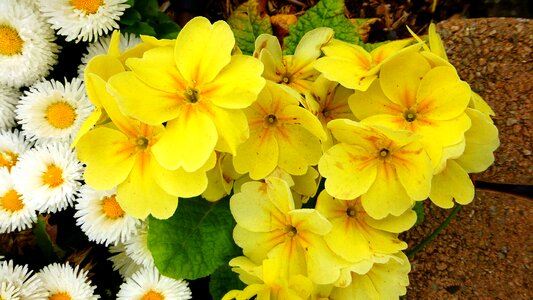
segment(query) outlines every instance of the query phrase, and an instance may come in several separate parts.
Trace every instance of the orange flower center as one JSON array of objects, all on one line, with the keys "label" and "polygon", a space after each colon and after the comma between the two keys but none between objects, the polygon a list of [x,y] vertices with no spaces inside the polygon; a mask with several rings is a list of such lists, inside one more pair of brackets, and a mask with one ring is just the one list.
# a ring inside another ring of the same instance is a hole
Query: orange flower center
[{"label": "orange flower center", "polygon": [[19,194],[13,189],[12,189],[8,191],[0,198],[0,205],[6,210],[11,212],[15,212],[19,211],[24,208],[24,203],[22,202],[20,194]]},{"label": "orange flower center", "polygon": [[70,5],[76,9],[83,11],[87,14],[93,14],[97,12],[99,8],[103,5],[104,1],[102,0],[70,0]]},{"label": "orange flower center", "polygon": [[63,173],[62,169],[53,164],[47,166],[47,170],[43,173],[42,178],[42,182],[52,188],[54,188],[60,186],[64,181],[62,174]]},{"label": "orange flower center", "polygon": [[144,296],[140,299],[143,300],[163,300],[166,298],[161,293],[150,290],[150,291],[143,295]]},{"label": "orange flower center", "polygon": [[7,25],[0,25],[0,55],[4,55],[9,56],[16,55],[22,53],[24,43],[15,29]]},{"label": "orange flower center", "polygon": [[13,166],[16,164],[18,157],[18,155],[9,151],[3,151],[5,152],[0,152],[0,167],[7,167],[8,171],[10,171],[12,166]]},{"label": "orange flower center", "polygon": [[76,112],[74,107],[68,103],[63,101],[59,101],[51,104],[47,108],[45,117],[50,124],[54,127],[59,129],[63,129],[71,127],[73,125],[76,118]]},{"label": "orange flower center", "polygon": [[48,300],[72,300],[72,299],[68,293],[64,292],[58,292],[60,293],[55,293],[49,296]]},{"label": "orange flower center", "polygon": [[116,195],[113,195],[109,197],[104,197],[102,201],[102,209],[104,213],[108,218],[115,219],[123,217],[125,212],[124,212],[119,204],[116,199]]}]

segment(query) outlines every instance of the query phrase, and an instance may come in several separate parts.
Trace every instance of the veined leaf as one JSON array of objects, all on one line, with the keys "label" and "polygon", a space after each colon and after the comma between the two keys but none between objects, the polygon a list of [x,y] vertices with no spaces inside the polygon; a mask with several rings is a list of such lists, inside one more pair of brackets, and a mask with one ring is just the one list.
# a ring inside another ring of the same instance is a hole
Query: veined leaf
[{"label": "veined leaf", "polygon": [[256,38],[261,34],[265,33],[272,34],[272,29],[269,16],[267,15],[262,16],[258,10],[258,0],[250,0],[237,7],[237,8],[228,19],[227,22],[232,29],[235,36],[236,42],[239,47],[244,54],[252,54],[254,50]]},{"label": "veined leaf", "polygon": [[174,278],[191,280],[200,278],[211,274],[222,265],[227,263],[233,257],[239,255],[239,249],[233,242],[232,234],[235,223],[230,211],[228,198],[219,201],[214,203],[210,203],[198,197],[190,199],[181,199],[176,213],[170,219],[162,220],[150,217],[148,224],[148,246],[154,259],[156,267],[163,275]]},{"label": "veined leaf", "polygon": [[349,19],[344,16],[344,0],[322,0],[313,7],[306,11],[306,13],[300,17],[295,25],[289,28],[289,34],[284,40],[283,48],[285,54],[293,54],[296,47],[305,33],[313,29],[320,27],[331,27],[335,32],[335,38],[341,40],[352,43],[359,42],[358,32]]}]

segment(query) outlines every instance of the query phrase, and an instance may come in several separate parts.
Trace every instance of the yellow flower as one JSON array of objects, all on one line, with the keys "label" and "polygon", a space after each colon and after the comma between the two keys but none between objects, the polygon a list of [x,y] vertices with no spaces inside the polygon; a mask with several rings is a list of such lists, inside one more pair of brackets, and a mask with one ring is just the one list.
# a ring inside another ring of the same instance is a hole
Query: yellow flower
[{"label": "yellow flower", "polygon": [[412,40],[408,39],[389,42],[373,50],[369,54],[363,47],[335,39],[332,39],[329,43],[322,47],[325,56],[317,60],[314,67],[323,74],[329,80],[338,82],[346,88],[365,91],[377,77],[379,71],[382,64],[401,50],[405,49],[401,52],[417,51],[421,46],[418,44],[405,48]]},{"label": "yellow flower", "polygon": [[304,35],[297,46],[294,55],[283,55],[279,41],[277,37],[267,34],[262,34],[256,39],[255,44],[254,56],[260,59],[264,65],[263,77],[273,82],[290,87],[300,93],[304,93],[310,89],[313,81],[320,74],[313,67],[314,63],[322,53],[320,47],[331,39],[334,33],[331,28],[322,27],[311,30]]},{"label": "yellow flower", "polygon": [[178,197],[190,197],[198,195],[204,191],[207,185],[207,179],[205,172],[215,164],[215,155],[198,171],[190,173],[180,169],[169,171],[160,166],[152,152],[152,147],[156,144],[164,129],[163,125],[151,126],[122,115],[114,98],[107,92],[105,80],[95,74],[90,73],[86,75],[93,85],[95,98],[99,102],[113,122],[112,126],[108,125],[96,127],[82,136],[76,147],[78,158],[87,165],[84,175],[85,183],[98,190],[107,190],[117,186],[117,194],[116,198],[123,210],[137,218],[144,219],[150,214],[158,218],[169,218],[175,211],[178,201]]},{"label": "yellow flower", "polygon": [[230,56],[235,43],[234,35],[227,23],[220,21],[211,24],[205,17],[196,17],[186,24],[177,37],[174,47],[168,46],[157,47],[144,52],[143,58],[129,58],[125,64],[133,71],[120,73],[109,79],[110,90],[117,98],[121,109],[127,115],[150,125],[158,125],[166,122],[166,129],[152,149],[160,164],[170,170],[182,167],[189,172],[195,171],[202,167],[212,155],[215,150],[234,154],[238,145],[245,141],[248,136],[248,128],[245,116],[241,109],[247,107],[255,100],[265,81],[261,76],[263,69],[261,62],[250,56],[238,55]]},{"label": "yellow flower", "polygon": [[319,213],[313,209],[295,209],[294,204],[288,184],[283,180],[276,178],[267,178],[266,183],[256,182],[250,182],[243,185],[240,193],[234,194],[230,201],[231,211],[237,223],[233,236],[236,244],[243,248],[244,255],[257,264],[266,258],[281,259],[281,267],[280,276],[287,278],[297,275],[305,275],[316,284],[327,284],[332,283],[340,277],[340,270],[346,263],[332,252],[322,237],[331,230],[331,224]]},{"label": "yellow flower", "polygon": [[339,200],[328,195],[326,191],[322,191],[318,198],[315,209],[331,222],[332,226],[332,230],[324,237],[329,247],[338,255],[349,262],[356,263],[362,260],[371,259],[374,253],[385,254],[393,254],[407,248],[407,244],[399,240],[397,233],[407,230],[415,224],[416,220],[416,214],[413,210],[408,210],[399,217],[389,216],[380,220],[375,220],[368,216],[362,207],[360,199],[350,200]]},{"label": "yellow flower", "polygon": [[323,150],[326,150],[332,146],[335,142],[331,133],[327,128],[327,123],[334,119],[351,119],[356,120],[348,104],[348,98],[353,94],[353,90],[348,89],[336,82],[328,80],[322,75],[320,75],[313,84],[312,88],[309,92],[305,93],[305,98],[303,102],[303,106],[316,116],[321,123],[327,135],[327,139],[322,144]]},{"label": "yellow flower", "polygon": [[[380,78],[373,83],[366,92],[356,92],[349,98],[349,103],[355,116],[363,123],[370,123],[379,124],[396,129],[408,130],[422,136],[421,140],[436,169],[449,157],[443,157],[443,148],[464,142],[464,133],[470,126],[470,120],[465,113],[471,94],[469,85],[465,82],[460,80],[454,68],[444,66],[432,68],[420,53],[405,53],[396,56],[383,64],[380,74]],[[449,153],[450,156],[457,153]]]},{"label": "yellow flower", "polygon": [[318,119],[305,109],[299,106],[299,101],[284,89],[273,83],[268,83],[257,99],[249,108],[245,109],[250,129],[250,138],[237,149],[237,154],[234,158],[235,169],[240,173],[249,173],[250,177],[255,180],[262,179],[272,172],[277,166],[292,175],[302,175],[306,173],[309,166],[316,165],[322,153],[320,141],[325,138],[325,133]]},{"label": "yellow flower", "polygon": [[222,299],[227,300],[233,299],[240,300],[250,299],[254,297],[258,300],[283,300],[287,299],[300,300],[304,300],[308,299],[313,289],[313,284],[308,278],[302,275],[291,276],[288,278],[282,276],[282,265],[280,259],[264,259],[261,266],[256,265],[246,257],[241,256],[231,260],[230,265],[234,267],[232,270],[240,274],[240,279],[248,285],[244,290],[233,290],[227,293]]},{"label": "yellow flower", "polygon": [[235,171],[233,164],[233,160],[232,156],[228,153],[224,153],[218,152],[217,161],[216,166],[212,169],[207,172],[208,181],[208,185],[206,189],[202,194],[203,198],[209,201],[217,201],[221,199],[225,196],[230,194],[235,180],[241,178],[243,175]]},{"label": "yellow flower", "polygon": [[472,126],[465,134],[465,146],[463,154],[459,157],[455,159],[448,160],[444,169],[433,177],[430,196],[431,201],[440,207],[445,208],[450,208],[454,206],[454,201],[465,206],[473,200],[475,192],[473,184],[468,173],[475,173],[485,171],[494,161],[494,157],[493,153],[499,145],[498,130],[488,115],[474,109],[468,108],[466,112],[472,122]]},{"label": "yellow flower", "polygon": [[368,273],[361,275],[354,272],[351,273],[351,284],[344,288],[336,287],[331,291],[330,298],[335,299],[365,300],[368,299],[397,299],[401,296],[406,294],[406,288],[409,284],[409,279],[408,274],[411,268],[407,257],[401,251],[397,254],[390,257],[386,263],[380,264],[374,264],[372,268]]},{"label": "yellow flower", "polygon": [[340,119],[331,121],[328,125],[334,137],[340,142],[325,152],[318,165],[321,176],[326,177],[325,186],[326,191],[335,198],[345,200],[351,200],[361,196],[362,205],[365,210],[372,218],[381,219],[390,214],[400,216],[414,204],[414,200],[423,200],[428,197],[433,170],[430,160],[416,136],[406,131],[395,131],[376,125],[367,125],[349,120]]}]

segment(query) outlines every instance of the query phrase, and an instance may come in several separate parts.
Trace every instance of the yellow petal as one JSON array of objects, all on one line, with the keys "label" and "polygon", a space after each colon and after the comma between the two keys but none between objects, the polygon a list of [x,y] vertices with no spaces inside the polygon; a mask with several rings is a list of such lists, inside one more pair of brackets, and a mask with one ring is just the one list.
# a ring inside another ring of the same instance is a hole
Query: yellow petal
[{"label": "yellow petal", "polygon": [[212,154],[218,138],[217,130],[211,119],[203,113],[193,104],[181,105],[177,118],[167,123],[166,129],[162,134],[159,140],[152,146],[152,150],[158,162],[165,168],[170,170],[174,170],[181,167],[188,172],[194,172],[203,166]]},{"label": "yellow petal", "polygon": [[326,136],[324,129],[317,117],[307,110],[295,105],[289,105],[285,106],[278,117],[283,120],[287,124],[295,124],[303,127],[304,128],[320,140],[325,140]]},{"label": "yellow petal", "polygon": [[218,21],[212,24],[204,17],[195,17],[186,24],[180,32],[177,38],[174,52],[175,62],[178,69],[187,82],[200,86],[213,80],[217,75],[231,60],[231,53],[235,43],[233,34],[228,24],[223,21]]},{"label": "yellow petal", "polygon": [[249,175],[252,179],[257,180],[264,178],[274,170],[278,163],[279,151],[278,144],[271,131],[267,130],[256,130],[250,132],[250,138],[237,148],[237,154],[234,158],[234,166],[236,171],[243,174],[249,172]]},{"label": "yellow petal", "polygon": [[333,253],[326,243],[322,236],[315,235],[306,235],[306,240],[308,244],[306,248],[307,275],[315,284],[329,284],[333,283],[339,279],[341,268],[347,266],[349,262],[347,262]]},{"label": "yellow petal", "polygon": [[[124,71],[124,67],[122,64],[117,58],[106,55],[97,55],[90,60],[86,66],[84,75],[86,79],[87,74],[95,74],[102,78],[106,82],[111,76]],[[91,99],[90,88],[88,85],[87,90],[89,98]],[[94,101],[93,104],[97,105]]]},{"label": "yellow petal", "polygon": [[360,91],[356,91],[349,97],[348,102],[351,110],[357,119],[361,120],[376,114],[402,115],[405,109],[400,105],[391,101],[386,97],[381,88],[379,79],[376,79],[365,92]]},{"label": "yellow petal", "polygon": [[277,139],[279,150],[279,155],[278,166],[292,175],[304,175],[307,171],[308,167],[317,164],[322,154],[322,150],[319,139],[318,139],[307,130],[297,125],[288,125],[283,127],[283,132],[285,135],[278,134]]},{"label": "yellow petal", "polygon": [[485,100],[478,94],[472,91],[471,102],[470,100],[469,106],[487,115],[494,116],[495,116],[495,113]]},{"label": "yellow petal", "polygon": [[255,262],[260,262],[267,257],[267,254],[276,246],[282,244],[285,240],[285,233],[281,230],[276,230],[268,232],[252,232],[238,225],[236,225],[233,232],[233,238],[236,244],[243,249],[243,254]]},{"label": "yellow petal", "polygon": [[100,107],[96,107],[86,119],[85,119],[72,142],[71,147],[75,147],[79,141],[82,136],[83,136],[92,129],[92,128],[100,118],[102,114],[102,110]]},{"label": "yellow petal", "polygon": [[157,125],[177,117],[179,113],[179,108],[183,102],[180,96],[154,89],[144,83],[135,76],[133,72],[130,71],[117,74],[111,77],[108,82],[108,89],[111,94],[117,98],[120,108],[126,115],[130,116],[150,125]]},{"label": "yellow petal", "polygon": [[150,165],[154,161],[147,152],[142,155],[139,155],[127,179],[117,187],[117,200],[124,211],[130,215],[140,219],[144,219],[150,214],[156,218],[161,219],[166,219],[171,217],[174,213],[178,204],[178,197],[166,193],[157,183],[154,178]]},{"label": "yellow petal", "polygon": [[324,27],[320,27],[307,32],[301,39],[296,48],[294,54],[291,66],[291,71],[293,72],[304,69],[308,66],[312,66],[315,60],[319,58],[322,53],[321,47],[331,39],[333,38],[334,32],[331,28]]},{"label": "yellow petal", "polygon": [[423,114],[427,117],[436,120],[446,120],[454,118],[464,112],[470,100],[471,94],[469,85],[465,82],[460,80],[454,68],[447,67],[437,67],[432,69],[425,75],[420,84],[417,95],[418,102],[416,111]]},{"label": "yellow petal", "polygon": [[439,35],[436,30],[436,26],[434,23],[430,23],[428,31],[429,43],[431,51],[440,57],[447,61],[448,60],[446,52],[442,41]]},{"label": "yellow petal", "polygon": [[[404,146],[400,149],[394,151],[392,159],[399,179],[409,196],[416,200],[422,200],[428,197],[431,186],[431,180],[433,172],[433,167],[428,156],[419,143],[414,142]],[[398,216],[400,214],[396,213],[394,215]]]},{"label": "yellow petal", "polygon": [[411,39],[403,39],[401,40],[391,41],[384,44],[376,48],[370,52],[372,59],[373,65],[377,65],[384,62],[387,59],[398,53],[402,49],[414,41]]},{"label": "yellow petal", "polygon": [[337,144],[327,151],[320,160],[318,165],[320,173],[326,178],[325,187],[329,194],[336,198],[345,200],[354,199],[368,191],[372,184],[376,179],[377,173],[377,169],[370,155],[362,148],[345,144]]},{"label": "yellow petal", "polygon": [[323,216],[315,209],[299,209],[288,212],[288,214],[291,218],[292,225],[296,227],[298,231],[304,231],[311,232],[318,235],[323,236],[330,232],[332,228],[332,224]]},{"label": "yellow petal", "polygon": [[256,38],[255,43],[255,47],[253,55],[255,58],[260,57],[261,53],[265,49],[267,50],[276,62],[281,62],[283,56],[281,47],[279,41],[277,37],[269,34],[261,34]]},{"label": "yellow petal", "polygon": [[77,156],[79,160],[87,165],[85,170],[84,177],[87,184],[96,189],[101,190],[107,190],[113,188],[124,181],[129,174],[135,162],[136,147],[128,141],[128,137],[119,131],[103,127],[99,127],[85,134],[79,141],[76,148]]},{"label": "yellow petal", "polygon": [[240,110],[233,110],[220,108],[216,106],[211,106],[204,109],[206,109],[207,114],[211,115],[211,119],[216,127],[219,136],[217,144],[215,148],[218,151],[231,153],[232,155],[236,155],[237,147],[241,144],[246,141],[249,136],[248,122],[244,113]]},{"label": "yellow petal", "polygon": [[380,84],[384,94],[393,102],[398,104],[405,108],[411,108],[416,102],[416,94],[423,76],[430,70],[430,65],[419,53],[407,52],[395,56],[382,65],[380,75]]},{"label": "yellow petal", "polygon": [[464,168],[466,172],[471,173],[481,172],[487,169],[494,161],[494,157],[493,152],[499,147],[500,143],[498,136],[498,128],[493,124],[491,119],[485,114],[473,109],[467,109],[466,112],[472,122],[472,126],[465,134],[465,140],[466,142],[465,149],[461,157],[456,160],[459,165]]},{"label": "yellow petal", "polygon": [[237,109],[244,108],[250,106],[265,85],[265,79],[260,76],[263,71],[263,64],[258,60],[250,56],[238,55],[231,56],[231,62],[221,70],[217,77],[203,87],[201,91],[202,97],[204,97],[216,105],[224,108]]},{"label": "yellow petal", "polygon": [[366,90],[377,76],[376,74],[367,74],[368,70],[355,62],[345,59],[330,57],[326,56],[318,59],[314,64],[315,68],[319,71],[329,80],[338,82],[343,86],[350,89],[362,90],[362,91]]},{"label": "yellow petal", "polygon": [[378,220],[372,218],[367,215],[364,219],[367,224],[377,229],[395,233],[400,233],[408,230],[414,226],[417,220],[417,216],[416,212],[411,209],[398,216],[390,215],[382,219]]},{"label": "yellow petal", "polygon": [[142,58],[131,58],[126,61],[127,66],[132,70],[137,77],[148,86],[154,89],[169,93],[183,93],[188,86],[184,79],[179,72],[174,62],[174,55],[172,47],[158,47],[145,52]]},{"label": "yellow petal", "polygon": [[453,200],[463,205],[470,203],[474,197],[474,186],[468,175],[462,167],[451,159],[447,164],[446,168],[441,172],[433,177],[430,198],[433,203],[442,208],[449,208],[453,207]]},{"label": "yellow petal", "polygon": [[427,118],[423,115],[419,115],[413,123],[413,131],[424,137],[424,139],[435,140],[444,147],[454,145],[460,142],[464,139],[464,133],[470,128],[471,124],[470,118],[464,112],[457,117],[449,120],[434,120]]}]

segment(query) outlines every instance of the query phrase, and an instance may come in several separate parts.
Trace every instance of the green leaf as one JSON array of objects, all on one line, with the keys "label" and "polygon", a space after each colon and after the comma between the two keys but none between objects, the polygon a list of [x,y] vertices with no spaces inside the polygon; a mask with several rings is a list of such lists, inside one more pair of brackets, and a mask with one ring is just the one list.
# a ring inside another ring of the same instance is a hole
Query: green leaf
[{"label": "green leaf", "polygon": [[141,1],[135,1],[135,7],[143,16],[154,17],[160,12],[159,7],[158,1],[156,0],[143,0]]},{"label": "green leaf", "polygon": [[56,242],[52,238],[49,234],[47,230],[48,224],[48,219],[39,214],[36,226],[35,225],[32,231],[36,237],[37,244],[43,255],[45,260],[51,263],[52,262],[57,261],[65,256],[66,252],[58,246]]},{"label": "green leaf", "polygon": [[221,299],[225,294],[231,290],[243,290],[246,286],[239,278],[238,274],[232,271],[230,266],[226,263],[217,269],[210,277],[209,285],[209,289],[211,296],[215,299]]},{"label": "green leaf", "polygon": [[180,199],[177,211],[171,218],[164,220],[149,217],[148,245],[157,267],[162,274],[169,277],[193,280],[212,274],[215,270],[235,256],[239,255],[239,248],[233,243],[232,234],[235,223],[229,208],[229,197],[214,203],[209,203],[201,197],[189,199]]},{"label": "green leaf", "polygon": [[[157,33],[157,37],[160,39],[175,39],[180,31],[181,29],[179,25],[171,20],[169,17],[162,13],[162,15],[158,20],[158,22],[154,23],[153,27]],[[167,19],[163,18],[165,17],[169,19]]]},{"label": "green leaf", "polygon": [[127,25],[132,25],[137,22],[141,20],[141,15],[137,10],[133,8],[128,8],[130,9],[125,10],[124,14],[121,16],[120,21],[122,24]]},{"label": "green leaf", "polygon": [[299,18],[297,23],[293,26],[289,27],[289,34],[284,40],[284,44],[283,46],[285,54],[293,54],[296,47],[304,34],[313,29],[320,27],[331,27],[335,32],[335,38],[341,40],[352,43],[355,43],[359,41],[358,34],[355,27],[353,25],[344,15],[344,0],[322,0],[311,8],[303,15]]},{"label": "green leaf", "polygon": [[125,32],[132,33],[138,35],[146,35],[155,36],[156,32],[152,26],[145,22],[137,22],[132,25],[126,27],[122,30]]},{"label": "green leaf", "polygon": [[265,33],[272,34],[272,29],[269,16],[265,14],[262,16],[258,9],[258,2],[255,0],[250,0],[237,7],[237,8],[228,19],[227,22],[233,30],[237,44],[244,54],[252,54],[254,50],[256,38],[261,34]]},{"label": "green leaf", "polygon": [[417,201],[414,206],[413,209],[415,212],[417,216],[417,220],[415,224],[416,225],[422,224],[424,221],[425,216],[424,209],[424,205],[422,201]]}]

